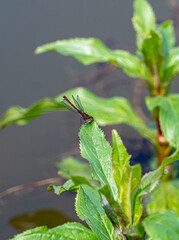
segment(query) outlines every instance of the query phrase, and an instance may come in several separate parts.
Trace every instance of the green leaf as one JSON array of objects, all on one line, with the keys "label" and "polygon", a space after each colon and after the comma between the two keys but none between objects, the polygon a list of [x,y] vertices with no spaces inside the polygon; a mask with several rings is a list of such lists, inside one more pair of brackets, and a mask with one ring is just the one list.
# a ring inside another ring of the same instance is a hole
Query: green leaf
[{"label": "green leaf", "polygon": [[6,113],[4,114],[0,120],[0,129],[14,124],[21,125],[27,124],[29,121],[42,115],[43,113],[52,111],[63,110],[66,108],[62,105],[55,99],[46,98],[46,99],[41,100],[28,108],[27,109],[19,107],[20,106],[14,106],[8,109]]},{"label": "green leaf", "polygon": [[49,240],[82,240],[80,239],[87,240],[99,240],[99,239],[96,234],[95,234],[81,224],[79,223],[74,223],[69,223],[53,228],[49,229],[45,226],[35,228],[24,232],[15,236],[12,240],[42,240],[40,239]]},{"label": "green leaf", "polygon": [[113,225],[119,229],[120,229],[119,220],[117,214],[115,213],[105,197],[102,196],[102,204],[105,211],[105,212],[112,223]]},{"label": "green leaf", "polygon": [[164,168],[165,166],[173,163],[174,161],[179,160],[179,150],[176,150],[172,155],[164,159],[161,166],[159,168],[144,175],[141,182],[136,191],[134,196],[133,213],[133,224],[137,224],[139,221],[141,217],[142,213],[142,205],[141,201],[144,195],[153,191],[158,184],[163,174]]},{"label": "green leaf", "polygon": [[134,202],[133,201],[135,192],[141,180],[141,169],[140,165],[136,165],[132,167],[129,164],[130,155],[128,154],[126,149],[123,144],[121,139],[115,130],[114,129],[112,133],[113,145],[113,153],[112,157],[113,169],[114,178],[116,182],[118,189],[119,195],[119,199],[121,203],[122,208],[124,211],[124,215],[126,215],[128,220],[128,224],[132,224],[133,206]]},{"label": "green leaf", "polygon": [[171,156],[170,156],[164,159],[162,163],[161,167],[163,170],[165,166],[168,165],[172,164],[174,161],[178,161],[179,159],[179,148],[177,149],[176,150]]},{"label": "green leaf", "polygon": [[71,176],[72,181],[73,181],[76,186],[78,185],[85,184],[89,186],[91,186],[91,185],[87,178],[82,176]]},{"label": "green leaf", "polygon": [[113,154],[112,158],[113,168],[113,172],[116,184],[117,184],[119,194],[119,198],[117,202],[112,195],[109,188],[109,185],[105,185],[102,189],[99,190],[106,198],[112,208],[119,217],[121,222],[123,226],[129,226],[129,224],[132,224],[133,206],[133,201],[135,192],[141,180],[141,169],[140,165],[136,165],[132,167],[130,166],[129,165],[129,159],[130,157],[127,152],[122,142],[122,141],[116,131],[113,130]]},{"label": "green leaf", "polygon": [[137,43],[138,49],[140,49],[142,45],[143,41],[147,36],[151,30],[155,30],[156,26],[156,22],[155,15],[151,6],[146,0],[135,0],[134,3],[134,15],[132,19],[133,24],[137,35]]},{"label": "green leaf", "polygon": [[165,66],[162,82],[166,82],[168,79],[168,81],[170,80],[171,81],[179,72],[179,47],[174,47],[176,48],[173,48],[169,51],[168,56],[166,61]]},{"label": "green leaf", "polygon": [[73,181],[71,180],[73,179],[71,179],[67,180],[64,184],[65,185],[60,186],[52,185],[48,186],[48,191],[50,191],[54,190],[54,193],[58,195],[60,195],[65,192],[69,191],[70,192],[77,192],[78,188],[79,190],[79,185],[75,185]]},{"label": "green leaf", "polygon": [[179,146],[179,106],[179,94],[172,94],[167,96],[151,97],[147,97],[146,100],[147,107],[151,110],[155,111],[157,107],[158,109],[159,107],[159,118],[162,131],[164,136],[169,143],[171,145],[176,148],[178,148]]},{"label": "green leaf", "polygon": [[87,65],[98,62],[105,62],[114,64],[122,68],[124,72],[128,74],[129,76],[143,78],[147,78],[147,72],[145,67],[141,60],[135,56],[126,51],[122,50],[112,50],[108,48],[99,39],[93,38],[73,38],[75,39],[61,40],[54,42],[48,43],[37,48],[35,52],[38,54],[50,51],[55,51],[63,55],[68,56],[72,56],[80,62],[85,65]]},{"label": "green leaf", "polygon": [[104,134],[100,128],[99,128],[95,122],[92,123],[88,125],[84,125],[81,127],[79,135],[80,139],[80,143],[81,155],[90,162],[90,163],[92,170],[93,177],[97,180],[99,180],[102,186],[109,185],[113,194],[114,198],[117,199],[118,197],[118,191],[113,176],[111,162],[111,156],[112,152],[111,147],[107,141],[106,140]]},{"label": "green leaf", "polygon": [[149,35],[145,38],[143,42],[141,51],[142,51],[144,57],[144,61],[152,76],[158,76],[158,78],[163,74],[162,69],[165,58],[163,54],[163,49],[162,40],[160,36],[157,32],[153,31],[151,31]]},{"label": "green leaf", "polygon": [[115,50],[116,51],[113,51],[114,58],[109,62],[113,63],[118,66],[121,67],[126,74],[132,77],[139,78],[146,80],[150,79],[149,78],[149,75],[146,67],[142,60],[136,56],[133,55],[126,51],[122,50]]},{"label": "green leaf", "polygon": [[142,222],[146,231],[148,234],[152,239],[163,240],[170,240],[179,239],[179,215],[177,215],[171,211],[164,212],[166,213],[151,216],[147,218]]},{"label": "green leaf", "polygon": [[125,167],[129,164],[129,160],[131,156],[128,154],[126,149],[121,139],[116,130],[113,130],[112,133],[112,139],[113,145],[112,154],[112,158],[113,172],[114,178],[118,188],[118,191],[120,191],[121,182],[124,172]]},{"label": "green leaf", "polygon": [[123,233],[128,236],[130,236],[139,240],[142,239],[144,239],[145,233],[144,228],[142,224],[143,223],[137,223],[139,224],[131,225],[129,228],[125,229]]},{"label": "green leaf", "polygon": [[105,185],[105,186],[99,189],[99,193],[103,194],[103,195],[106,199],[114,212],[118,217],[120,221],[120,222],[123,226],[127,226],[129,224],[129,220],[127,214],[126,214],[121,206],[122,206],[120,200],[115,197],[111,192],[109,185]]},{"label": "green leaf", "polygon": [[88,179],[82,176],[71,176],[71,179],[68,180],[61,186],[50,185],[48,188],[49,191],[54,190],[55,194],[60,195],[64,192],[68,192],[66,191],[73,192],[77,192],[77,189],[78,191],[80,185],[85,184],[89,186],[91,186],[90,181],[89,183]]},{"label": "green leaf", "polygon": [[161,182],[158,186],[150,195],[150,201],[147,205],[147,212],[150,216],[151,215],[162,213],[168,210],[172,210],[177,214],[179,214],[179,187],[178,189],[179,184],[179,180],[177,179],[172,181],[167,181]]},{"label": "green leaf", "polygon": [[64,177],[68,178],[72,176],[82,176],[87,178],[91,178],[91,172],[89,163],[83,162],[76,159],[72,157],[67,157],[69,158],[64,159],[61,161],[56,163],[56,165],[60,170],[57,172]]},{"label": "green leaf", "polygon": [[[73,95],[79,95],[82,103],[86,112],[94,117],[95,121],[100,125],[105,126],[111,124],[118,124],[125,123],[137,130],[140,134],[148,139],[155,145],[156,145],[156,133],[148,128],[142,120],[136,115],[127,99],[120,97],[106,98],[102,98],[95,95],[91,93],[91,92],[84,88],[78,88],[67,91],[63,94],[70,98],[72,94]],[[62,94],[61,94],[55,99],[58,101],[62,100]]]},{"label": "green leaf", "polygon": [[147,95],[146,100],[146,104],[149,110],[152,111],[156,109],[157,108],[158,108],[162,105],[163,99],[165,97],[161,96],[153,97],[148,97]]},{"label": "green leaf", "polygon": [[136,191],[134,196],[133,213],[133,224],[137,224],[139,221],[142,215],[142,203],[141,203],[143,196],[147,194],[153,190],[158,184],[161,177],[163,173],[163,168],[161,167],[154,171],[152,171],[144,175],[140,184]]},{"label": "green leaf", "polygon": [[126,215],[128,216],[130,226],[133,222],[133,217],[134,203],[134,196],[137,189],[140,183],[141,179],[141,168],[139,164],[138,165],[132,166],[127,166],[125,170],[125,172],[122,179],[120,191],[119,199],[121,202],[122,208],[123,208]]},{"label": "green leaf", "polygon": [[97,62],[107,62],[111,59],[113,58],[111,53],[109,49],[99,40],[94,38],[76,38],[72,39],[64,40],[48,43],[38,47],[35,51],[36,54],[39,54],[50,51],[55,51],[65,56],[72,56],[85,65],[91,64]]},{"label": "green leaf", "polygon": [[[85,88],[75,88],[57,96],[55,99],[45,99],[38,102],[33,105],[29,108],[25,109],[20,107],[11,107],[0,120],[0,129],[6,126],[9,126],[15,124],[25,124],[29,121],[37,117],[38,117],[47,112],[61,110],[66,110],[64,106],[59,103],[63,100],[63,95],[67,95],[70,99],[72,95],[79,95],[82,103],[86,112],[94,117],[98,124],[103,126],[111,124],[116,124],[125,123],[129,125],[135,129],[143,136],[150,140],[156,146],[156,133],[150,130],[140,118],[136,115],[127,99],[118,97],[109,98],[109,99],[97,97],[97,96],[93,94]],[[16,109],[14,114],[14,108]],[[133,121],[130,120],[133,119]]]},{"label": "green leaf", "polygon": [[168,20],[168,21],[163,22],[163,23],[158,25],[157,28],[158,32],[160,33],[162,37],[163,49],[163,53],[167,55],[171,48],[172,49],[175,45],[176,40],[174,31],[173,22]]},{"label": "green leaf", "polygon": [[112,224],[108,218],[104,210],[101,205],[100,201],[101,201],[99,193],[97,191],[90,187],[85,185],[86,186],[81,186],[77,195],[76,202],[75,207],[76,205],[76,211],[78,215],[81,219],[86,221],[94,233],[102,240],[115,240],[115,234],[114,229]]}]

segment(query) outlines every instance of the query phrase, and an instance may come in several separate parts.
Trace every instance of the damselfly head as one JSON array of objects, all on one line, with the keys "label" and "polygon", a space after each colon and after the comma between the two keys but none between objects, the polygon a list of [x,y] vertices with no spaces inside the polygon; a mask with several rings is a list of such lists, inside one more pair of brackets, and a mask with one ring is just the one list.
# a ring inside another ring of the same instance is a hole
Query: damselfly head
[{"label": "damselfly head", "polygon": [[92,123],[91,122],[95,119],[93,117],[85,113],[84,114],[83,119],[85,123],[86,124]]},{"label": "damselfly head", "polygon": [[90,118],[86,120],[87,125],[88,124],[94,121],[94,119],[91,115]]}]

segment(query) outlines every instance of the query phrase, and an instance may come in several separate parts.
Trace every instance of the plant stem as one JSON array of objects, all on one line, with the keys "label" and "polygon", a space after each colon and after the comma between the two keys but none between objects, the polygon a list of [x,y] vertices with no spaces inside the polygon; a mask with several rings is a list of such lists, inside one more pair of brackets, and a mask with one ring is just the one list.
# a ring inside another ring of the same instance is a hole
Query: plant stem
[{"label": "plant stem", "polygon": [[154,78],[155,84],[154,84],[156,92],[156,95],[160,95],[160,81],[158,71],[156,66],[155,64],[153,68],[154,70]]},{"label": "plant stem", "polygon": [[[162,163],[164,159],[164,158],[168,157],[171,153],[171,148],[165,138],[162,132],[161,125],[160,127],[159,112],[158,115],[156,119],[157,130],[158,132],[157,138],[158,146],[156,148],[157,155],[158,161],[158,165],[159,167]],[[163,95],[162,92],[163,92],[160,85],[160,79],[156,64],[155,66],[154,64],[153,66],[153,70],[154,88],[154,96],[158,96]],[[167,169],[170,167],[166,166],[166,170]]]},{"label": "plant stem", "polygon": [[158,165],[159,167],[162,163],[164,158],[168,157],[171,153],[171,148],[165,138],[162,132],[160,125],[159,117],[157,117],[156,121],[158,132],[158,134],[157,139],[159,147],[157,150],[156,148],[157,152],[158,161]]}]

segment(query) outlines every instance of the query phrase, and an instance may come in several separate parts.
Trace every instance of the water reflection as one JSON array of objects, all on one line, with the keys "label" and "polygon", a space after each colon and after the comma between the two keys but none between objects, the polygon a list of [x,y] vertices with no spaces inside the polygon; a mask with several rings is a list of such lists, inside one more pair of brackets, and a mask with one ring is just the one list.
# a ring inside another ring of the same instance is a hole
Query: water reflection
[{"label": "water reflection", "polygon": [[23,231],[39,226],[46,226],[49,228],[56,227],[56,226],[64,224],[64,223],[72,221],[72,220],[68,218],[63,214],[59,211],[54,209],[42,209],[34,212],[30,212],[19,215],[16,216],[10,219],[9,222],[14,228],[18,230]]}]

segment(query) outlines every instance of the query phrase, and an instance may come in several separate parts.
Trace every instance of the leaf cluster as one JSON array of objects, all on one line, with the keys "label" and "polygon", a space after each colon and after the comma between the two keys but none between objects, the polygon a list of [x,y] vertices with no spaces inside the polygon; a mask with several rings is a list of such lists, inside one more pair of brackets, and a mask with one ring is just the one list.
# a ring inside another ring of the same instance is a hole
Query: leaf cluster
[{"label": "leaf cluster", "polygon": [[[165,213],[146,218],[142,220],[143,209],[142,198],[153,190],[158,184],[163,174],[164,167],[178,159],[179,151],[172,156],[164,160],[162,165],[156,170],[152,171],[141,177],[141,169],[140,165],[131,166],[129,161],[130,157],[117,132],[113,129],[112,136],[113,143],[112,148],[105,138],[103,131],[99,128],[95,121],[91,124],[82,126],[79,132],[81,155],[89,161],[91,172],[86,167],[87,163],[83,163],[73,158],[69,158],[60,163],[60,172],[68,179],[63,186],[49,186],[49,190],[54,189],[55,194],[60,195],[66,191],[77,192],[75,207],[77,214],[81,220],[86,221],[91,230],[78,223],[68,223],[56,228],[48,229],[44,227],[38,228],[28,231],[16,236],[14,239],[37,239],[41,239],[42,236],[45,239],[90,239],[109,240],[122,239],[132,239],[131,237],[135,236],[135,239],[144,239],[146,233],[153,239],[159,239],[164,240],[167,234],[173,237],[179,237],[178,227],[179,221],[179,217],[171,211]],[[166,230],[165,235],[160,233],[160,238],[156,238],[159,234],[159,229],[154,226],[157,224],[163,228],[163,227],[169,219],[172,219],[172,223]],[[75,165],[79,167],[75,174],[73,167]],[[86,174],[84,175],[84,168]]]},{"label": "leaf cluster", "polygon": [[[61,103],[62,96],[79,95],[83,103],[86,112],[94,117],[95,121],[91,124],[82,126],[79,134],[81,154],[90,164],[84,163],[72,158],[68,158],[59,164],[60,172],[67,180],[63,186],[49,186],[49,190],[53,190],[59,195],[67,191],[77,193],[75,206],[78,216],[87,223],[91,230],[78,223],[68,223],[58,227],[50,229],[43,227],[30,230],[14,237],[14,239],[94,239],[102,240],[115,239],[145,239],[146,233],[149,239],[155,239],[159,240],[179,238],[179,223],[178,208],[174,207],[179,201],[175,202],[178,197],[177,182],[163,182],[158,186],[159,181],[163,175],[166,166],[179,159],[179,94],[169,94],[173,79],[179,72],[179,47],[174,47],[176,42],[172,20],[157,25],[154,12],[147,0],[134,0],[134,13],[132,21],[136,34],[136,55],[124,50],[110,50],[101,40],[94,38],[77,38],[65,40],[61,40],[43,45],[37,48],[35,52],[39,54],[50,51],[55,51],[65,56],[72,56],[80,62],[85,65],[101,62],[109,63],[121,68],[129,77],[140,78],[146,83],[151,97],[146,97],[146,104],[158,126],[167,147],[165,151],[158,140],[157,130],[151,128],[136,114],[128,100],[122,97],[100,98],[84,88],[75,88],[53,98],[46,98],[39,101],[28,108],[16,106],[10,107],[0,120],[0,129],[16,124],[23,125],[47,112],[67,110]],[[104,134],[98,126],[97,123],[103,126],[111,124],[119,124],[124,123],[132,127],[153,144],[158,154],[164,156],[159,168],[146,174],[142,177],[140,165],[130,166],[130,157],[119,136],[114,129],[112,133],[112,148],[106,140]],[[147,211],[150,216],[144,219],[143,202],[144,196],[152,192],[151,201],[147,207]],[[170,196],[174,196],[172,202]],[[167,210],[172,209],[175,213]],[[173,149],[173,154],[169,156]]]}]

